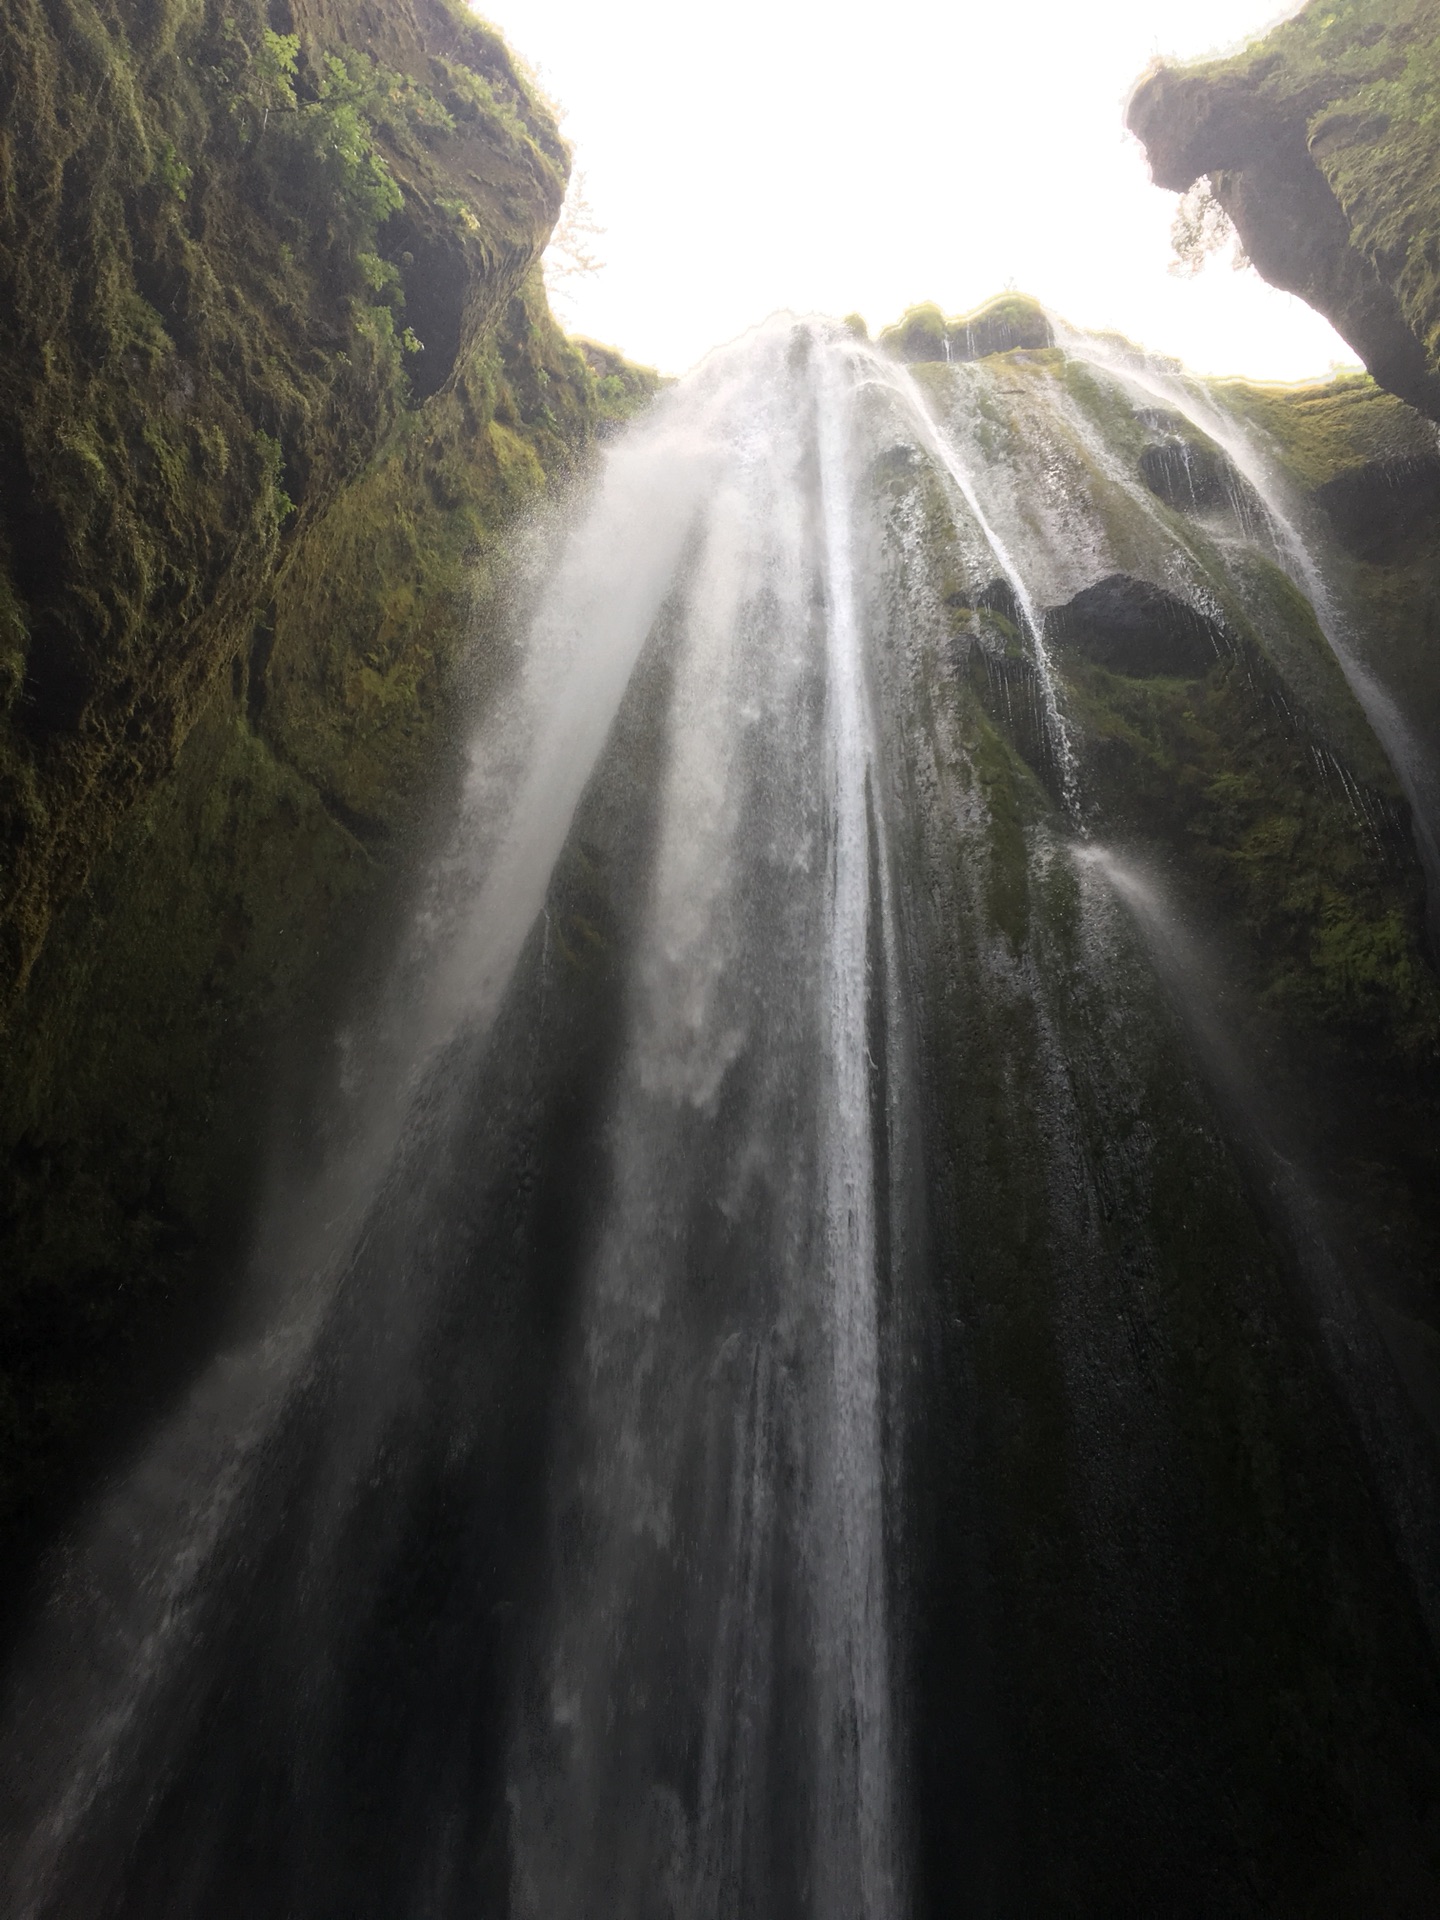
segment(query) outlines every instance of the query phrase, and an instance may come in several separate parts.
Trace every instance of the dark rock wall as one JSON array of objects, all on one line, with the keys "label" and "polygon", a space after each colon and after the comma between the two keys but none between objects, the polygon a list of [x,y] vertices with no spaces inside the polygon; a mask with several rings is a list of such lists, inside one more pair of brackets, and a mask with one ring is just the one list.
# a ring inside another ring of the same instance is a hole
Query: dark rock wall
[{"label": "dark rock wall", "polygon": [[[227,1264],[263,1143],[279,1038],[373,913],[452,726],[456,652],[484,615],[502,528],[653,383],[610,356],[592,363],[550,319],[537,266],[563,196],[569,161],[550,114],[496,35],[448,0],[307,0],[189,5],[20,0],[0,17],[0,1011],[8,1012],[0,1086],[0,1524],[51,1511],[67,1464],[195,1279]],[[482,644],[480,679],[500,670]]]}]

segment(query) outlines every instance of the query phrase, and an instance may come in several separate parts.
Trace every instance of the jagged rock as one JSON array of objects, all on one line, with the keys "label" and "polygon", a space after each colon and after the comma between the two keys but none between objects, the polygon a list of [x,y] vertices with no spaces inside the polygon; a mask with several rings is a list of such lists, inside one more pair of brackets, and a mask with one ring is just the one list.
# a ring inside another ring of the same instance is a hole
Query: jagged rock
[{"label": "jagged rock", "polygon": [[1062,606],[1048,610],[1043,620],[1046,643],[1072,649],[1109,671],[1136,677],[1168,676],[1194,678],[1204,675],[1227,644],[1220,624],[1155,583],[1122,574],[1114,574],[1085,589]]}]

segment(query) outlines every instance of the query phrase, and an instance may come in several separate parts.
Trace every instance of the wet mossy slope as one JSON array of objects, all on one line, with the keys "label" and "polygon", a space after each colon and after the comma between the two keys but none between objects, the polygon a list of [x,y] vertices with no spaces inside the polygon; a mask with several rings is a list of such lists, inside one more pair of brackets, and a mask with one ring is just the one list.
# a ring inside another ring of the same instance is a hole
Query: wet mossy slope
[{"label": "wet mossy slope", "polygon": [[1318,386],[1293,388],[1228,381],[1215,385],[1222,404],[1258,428],[1271,454],[1314,515],[1314,533],[1325,549],[1327,574],[1348,614],[1359,650],[1428,752],[1432,766],[1440,770],[1440,452],[1431,423],[1357,372]]},{"label": "wet mossy slope", "polygon": [[0,1008],[5,1013],[0,1208],[0,1522],[53,1506],[54,1481],[183,1275],[223,1254],[262,1140],[275,1036],[356,928],[416,814],[427,769],[448,736],[458,647],[484,619],[502,529],[654,382],[564,339],[547,308],[537,269],[567,182],[568,156],[549,112],[496,34],[451,0],[214,1],[18,0],[0,18],[0,693]]}]

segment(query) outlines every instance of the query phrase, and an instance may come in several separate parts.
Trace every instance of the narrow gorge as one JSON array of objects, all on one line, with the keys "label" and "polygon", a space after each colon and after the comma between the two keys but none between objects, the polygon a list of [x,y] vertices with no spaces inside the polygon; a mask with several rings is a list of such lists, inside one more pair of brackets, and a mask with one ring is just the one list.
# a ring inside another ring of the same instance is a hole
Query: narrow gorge
[{"label": "narrow gorge", "polygon": [[[1208,378],[1009,292],[966,316],[916,306],[871,341],[862,322],[777,314],[673,382],[558,328],[538,272],[570,166],[549,105],[498,35],[450,0],[16,1],[0,24],[0,640],[5,647],[0,1449],[7,1659],[0,1703],[0,1905],[19,1920],[507,1915],[520,1919],[1433,1913],[1440,1886],[1440,372],[1426,276],[1440,221],[1411,117],[1440,56],[1434,6],[1314,5],[1235,60],[1144,76],[1128,108],[1161,185],[1212,192],[1259,267],[1328,311],[1371,368],[1296,387]],[[1303,276],[1272,262],[1313,228]]]}]

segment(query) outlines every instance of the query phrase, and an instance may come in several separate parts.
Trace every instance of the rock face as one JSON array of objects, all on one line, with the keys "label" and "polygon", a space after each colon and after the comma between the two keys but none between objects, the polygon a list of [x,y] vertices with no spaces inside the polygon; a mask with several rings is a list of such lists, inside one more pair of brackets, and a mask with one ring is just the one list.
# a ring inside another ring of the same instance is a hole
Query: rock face
[{"label": "rock face", "polygon": [[456,651],[471,632],[503,526],[654,381],[565,340],[549,314],[537,268],[564,194],[569,156],[549,113],[498,36],[451,0],[229,0],[221,6],[15,0],[0,13],[0,1014],[0,1423],[0,1517],[40,1502],[123,1348],[242,1196],[263,1128],[264,1051],[385,879],[446,733]]},{"label": "rock face", "polygon": [[1345,549],[1356,558],[1374,565],[1395,565],[1434,552],[1440,539],[1440,455],[1408,454],[1379,459],[1346,470],[1318,488],[1314,498],[1325,511]]},{"label": "rock face", "polygon": [[1339,0],[1339,4],[1312,5],[1236,57],[1183,70],[1162,65],[1140,82],[1129,105],[1128,124],[1145,145],[1156,184],[1181,192],[1206,175],[1261,275],[1321,311],[1359,355],[1378,382],[1434,419],[1440,420],[1440,156],[1430,115],[1440,74],[1440,11],[1428,0]]},{"label": "rock face", "polygon": [[1046,641],[1074,650],[1108,671],[1141,678],[1157,676],[1192,678],[1205,674],[1226,649],[1225,632],[1190,604],[1156,584],[1115,573],[1076,594],[1068,603],[1049,612],[1043,621]]},{"label": "rock face", "polygon": [[[528,435],[497,392],[497,348],[533,337],[518,305],[560,209],[569,161],[552,119],[494,33],[447,0],[400,0],[366,8],[344,0],[296,0],[278,34],[259,0],[224,8],[74,4],[63,33],[41,0],[16,0],[0,28],[0,407],[0,780],[5,876],[0,897],[0,1013],[23,985],[57,909],[75,892],[132,807],[164,777],[224,671],[247,675],[270,656],[264,609],[272,588],[304,568],[307,537],[395,433],[428,446],[411,464],[437,496],[461,417],[495,483],[514,474],[519,449],[485,444],[493,426]],[[593,383],[574,353],[558,371],[583,415],[594,407]],[[548,432],[543,396],[530,394],[532,417]]]}]

